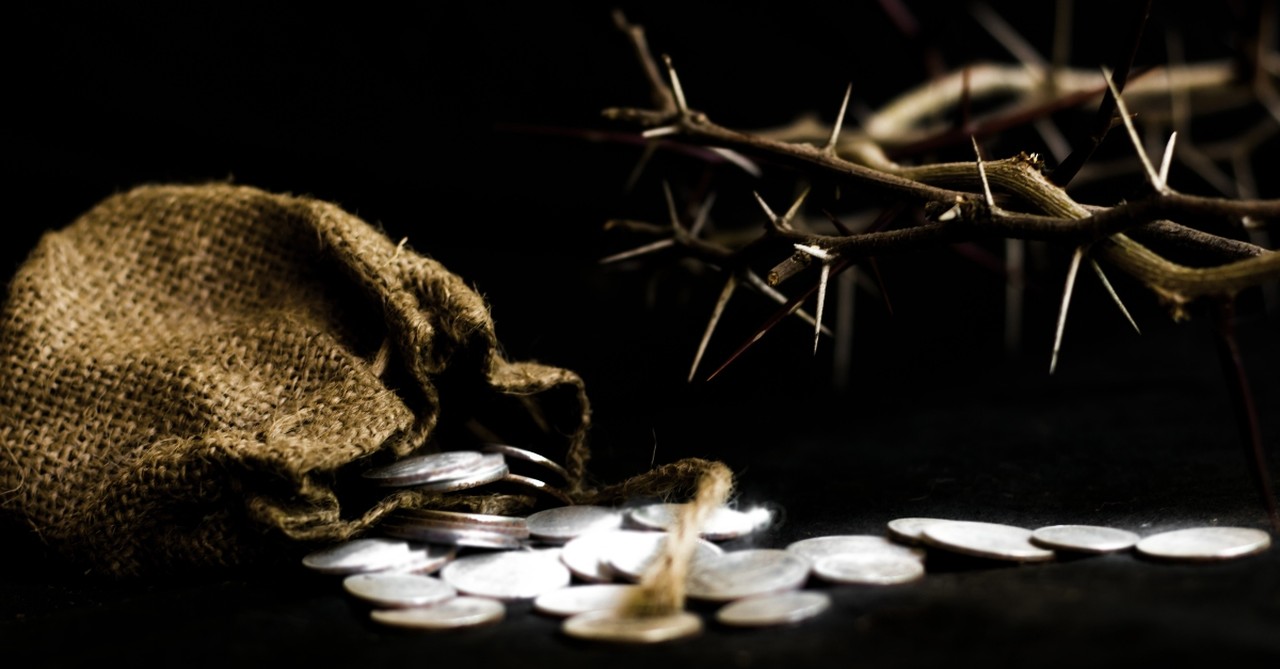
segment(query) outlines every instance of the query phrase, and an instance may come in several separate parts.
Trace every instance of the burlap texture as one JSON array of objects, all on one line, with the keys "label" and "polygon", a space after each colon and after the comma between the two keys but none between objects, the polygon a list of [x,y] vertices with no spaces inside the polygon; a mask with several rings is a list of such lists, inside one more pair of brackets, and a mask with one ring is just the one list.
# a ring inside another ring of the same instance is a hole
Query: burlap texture
[{"label": "burlap texture", "polygon": [[404,491],[353,500],[342,493],[343,472],[422,449],[430,450],[443,406],[455,411],[486,394],[524,398],[567,397],[575,425],[563,429],[567,464],[579,484],[585,471],[588,406],[581,379],[571,371],[530,362],[510,362],[501,355],[488,309],[478,293],[436,261],[394,243],[378,230],[331,203],[226,184],[147,187],[110,197],[64,229],[46,234],[12,280],[0,323],[0,510],[30,527],[53,549],[97,570],[120,576],[297,559],[299,544],[350,539],[395,507],[431,501]]}]

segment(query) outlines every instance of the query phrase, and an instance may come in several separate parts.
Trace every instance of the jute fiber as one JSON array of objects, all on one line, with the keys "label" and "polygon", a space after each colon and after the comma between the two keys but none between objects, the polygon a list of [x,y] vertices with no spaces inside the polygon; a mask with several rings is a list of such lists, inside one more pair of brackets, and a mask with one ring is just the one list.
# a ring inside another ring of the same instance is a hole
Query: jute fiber
[{"label": "jute fiber", "polygon": [[296,560],[302,547],[355,537],[397,507],[438,505],[443,499],[405,489],[356,494],[353,472],[415,452],[438,448],[433,439],[442,417],[466,417],[468,408],[499,396],[537,414],[545,402],[567,402],[571,425],[557,425],[574,495],[586,500],[600,494],[583,488],[590,409],[580,376],[566,369],[504,359],[482,296],[439,263],[390,240],[382,232],[331,203],[221,183],[192,186],[145,186],[108,198],[63,229],[46,234],[12,279],[0,322],[0,513],[33,529],[55,551],[98,571],[119,576]]}]

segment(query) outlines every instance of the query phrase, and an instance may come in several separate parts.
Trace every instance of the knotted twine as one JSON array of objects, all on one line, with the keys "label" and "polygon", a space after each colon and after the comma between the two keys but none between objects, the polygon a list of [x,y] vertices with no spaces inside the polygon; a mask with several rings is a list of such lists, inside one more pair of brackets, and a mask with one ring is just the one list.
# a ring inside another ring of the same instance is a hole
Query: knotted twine
[{"label": "knotted twine", "polygon": [[59,554],[112,576],[295,561],[303,550],[361,535],[396,508],[459,505],[481,512],[519,511],[520,496],[451,498],[406,489],[370,497],[354,493],[353,474],[390,459],[442,447],[435,439],[441,419],[468,420],[475,409],[505,397],[539,421],[548,413],[568,418],[550,430],[562,437],[572,497],[583,502],[689,491],[713,462],[680,460],[604,489],[588,485],[590,407],[582,379],[571,370],[503,357],[484,299],[435,260],[395,244],[380,231],[329,202],[221,184],[147,186],[107,198],[66,228],[45,235],[11,281],[0,324],[0,514],[28,526]]},{"label": "knotted twine", "polygon": [[629,617],[660,617],[683,611],[685,604],[686,584],[701,532],[711,514],[726,503],[733,488],[733,477],[728,467],[720,462],[704,462],[693,499],[681,507],[663,550],[643,573],[639,588],[620,606],[618,614]]}]

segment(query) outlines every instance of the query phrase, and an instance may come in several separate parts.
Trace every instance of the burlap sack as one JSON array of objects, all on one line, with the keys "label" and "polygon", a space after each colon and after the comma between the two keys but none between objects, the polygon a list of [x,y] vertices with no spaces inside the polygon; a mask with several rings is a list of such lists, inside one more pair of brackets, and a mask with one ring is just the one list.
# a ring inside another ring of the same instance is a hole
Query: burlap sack
[{"label": "burlap sack", "polygon": [[588,405],[580,378],[570,371],[529,362],[509,362],[500,354],[489,312],[479,294],[437,262],[396,244],[374,228],[330,203],[225,184],[145,187],[107,199],[63,230],[46,234],[12,280],[0,324],[0,510],[30,527],[55,550],[99,570],[120,576],[297,559],[302,545],[352,538],[395,507],[433,501],[414,492],[358,492],[351,472],[421,449],[432,450],[442,416],[464,420],[490,397],[520,397],[519,406],[534,412],[541,397],[568,403],[569,423],[551,430],[567,441],[562,452],[577,485],[585,472]]}]

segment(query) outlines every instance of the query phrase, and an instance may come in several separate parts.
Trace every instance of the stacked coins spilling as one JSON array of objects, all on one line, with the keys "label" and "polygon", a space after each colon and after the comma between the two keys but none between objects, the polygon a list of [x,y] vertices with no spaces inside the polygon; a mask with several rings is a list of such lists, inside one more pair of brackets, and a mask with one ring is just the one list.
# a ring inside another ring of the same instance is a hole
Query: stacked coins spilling
[{"label": "stacked coins spilling", "polygon": [[[638,582],[662,552],[681,505],[660,502],[623,508],[572,504],[567,501],[524,517],[426,510],[403,510],[385,519],[379,534],[319,550],[303,558],[304,567],[341,577],[345,592],[369,604],[371,619],[385,625],[422,630],[448,630],[495,623],[506,618],[509,603],[530,600],[536,613],[561,619],[562,633],[576,637],[616,642],[651,643],[695,635],[704,629],[700,615],[692,614],[629,618],[616,614],[639,588]],[[1031,529],[985,522],[931,518],[897,518],[886,523],[884,535],[846,534],[805,538],[780,548],[723,549],[722,543],[754,533],[771,523],[769,512],[717,508],[701,527],[686,585],[687,597],[714,608],[716,624],[739,627],[793,624],[820,615],[830,607],[829,588],[844,585],[890,587],[924,579],[929,551],[942,551],[997,561],[1032,563],[1053,561],[1061,554],[1087,555],[1128,551],[1157,561],[1214,562],[1256,555],[1272,545],[1268,532],[1244,527],[1194,527],[1142,536],[1124,529],[1085,525],[1054,525]],[[367,475],[382,485],[418,486],[435,491],[467,490],[507,479],[505,458],[514,455],[532,463],[540,457],[508,446],[484,451],[458,451],[406,459]],[[530,488],[543,491],[546,484],[530,478]]]}]

